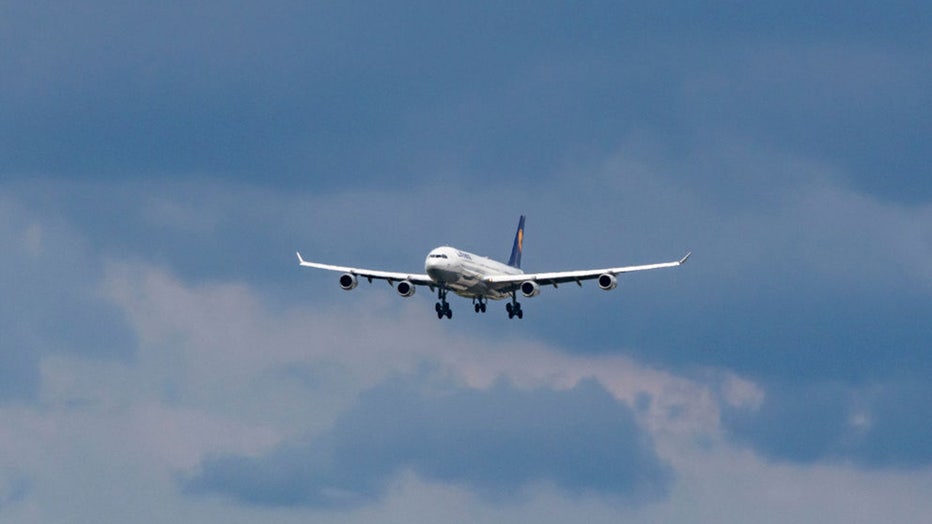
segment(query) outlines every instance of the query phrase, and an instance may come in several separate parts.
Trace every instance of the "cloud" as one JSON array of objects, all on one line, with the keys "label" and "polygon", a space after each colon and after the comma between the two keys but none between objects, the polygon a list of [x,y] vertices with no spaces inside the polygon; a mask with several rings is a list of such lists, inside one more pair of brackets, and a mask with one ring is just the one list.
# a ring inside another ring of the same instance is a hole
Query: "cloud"
[{"label": "cloud", "polygon": [[4,298],[0,304],[0,330],[4,335],[0,347],[0,399],[34,400],[39,390],[39,360],[45,354],[70,353],[105,359],[130,359],[134,351],[133,335],[120,313],[109,300],[99,294],[100,273],[97,260],[80,233],[65,223],[41,212],[27,209],[18,202],[14,193],[7,193],[0,187],[0,243],[5,246],[5,255],[0,263],[0,293]]},{"label": "cloud", "polygon": [[[926,134],[928,73],[923,60],[927,29],[916,23],[921,6],[798,6],[777,12],[768,7],[707,9],[700,5],[594,3],[571,11],[559,4],[507,8],[483,2],[443,10],[417,1],[406,9],[370,6],[298,4],[256,7],[247,2],[221,8],[211,5],[183,9],[102,2],[77,6],[22,5],[5,11],[0,69],[10,81],[0,88],[0,98],[9,109],[0,116],[0,132],[9,146],[4,169],[17,178],[42,173],[90,179],[186,178],[191,173],[205,173],[274,186],[334,190],[354,182],[369,187],[412,186],[457,172],[469,174],[470,188],[509,179],[531,184],[583,154],[607,155],[629,135],[647,135],[663,143],[668,157],[683,158],[704,146],[705,135],[722,132],[843,165],[859,185],[908,202],[928,200],[929,187],[921,173],[929,158],[919,138]],[[163,39],[164,27],[177,27],[178,38]],[[706,184],[714,169],[699,173]]]},{"label": "cloud", "polygon": [[798,386],[781,390],[770,389],[765,396],[762,405],[755,409],[737,408],[725,412],[722,423],[738,440],[750,440],[757,451],[770,458],[804,462],[809,462],[836,456],[845,434],[850,430],[849,424],[850,416],[848,412],[850,391],[840,385],[823,384],[816,386]]},{"label": "cloud", "polygon": [[[677,2],[504,5],[482,1],[450,7],[419,0],[388,6],[294,2],[143,6],[105,0],[77,4],[5,3],[0,8],[0,239],[5,249],[0,269],[0,518],[14,522],[168,520],[204,522],[342,520],[562,522],[630,522],[788,520],[917,522],[929,514],[929,398],[932,268],[930,134],[929,2],[807,2],[732,6]],[[334,263],[418,270],[428,249],[446,243],[504,258],[518,213],[530,215],[524,265],[542,270],[672,259],[692,248],[691,264],[674,271],[628,276],[614,293],[566,285],[525,303],[526,320],[508,323],[500,303],[482,317],[458,301],[454,323],[432,321],[428,292],[403,301],[382,283],[343,293],[328,274],[298,270],[293,250]],[[576,478],[571,468],[520,469],[496,485],[487,461],[463,472],[429,450],[425,438],[391,427],[376,408],[389,405],[416,426],[418,413],[444,420],[417,426],[440,443],[447,425],[474,436],[493,456],[504,435],[475,435],[497,408],[545,433],[527,453],[572,440],[535,407],[570,410],[587,425],[601,412],[618,412],[618,439],[650,438],[640,458],[672,474],[653,494],[615,505],[611,476]],[[269,476],[291,472],[304,486],[260,495],[305,503],[284,508],[228,502],[249,467]],[[201,464],[214,482],[210,497],[182,495],[172,474]],[[351,470],[272,468],[276,459],[346,465],[365,444],[375,458]],[[396,433],[398,456],[360,430],[376,424]],[[314,496],[347,503],[341,512],[316,512]],[[521,504],[499,504],[489,492],[525,495]]]},{"label": "cloud", "polygon": [[[748,441],[722,439],[718,422],[721,409],[765,410],[770,388],[718,369],[677,373],[621,355],[582,353],[521,332],[504,335],[435,322],[416,301],[405,302],[379,286],[359,295],[334,294],[347,300],[336,305],[305,297],[300,304],[282,303],[268,287],[237,281],[189,282],[167,270],[136,263],[111,263],[105,274],[105,293],[129,320],[139,346],[134,359],[117,361],[62,354],[41,356],[40,408],[0,408],[0,452],[28,484],[24,497],[0,511],[13,520],[42,523],[64,514],[79,522],[100,522],[101,516],[122,517],[143,507],[153,523],[183,513],[207,522],[269,518],[296,521],[341,519],[351,523],[389,514],[408,520],[441,513],[440,500],[477,519],[554,522],[585,514],[593,522],[674,520],[685,511],[704,521],[745,521],[762,508],[778,509],[796,500],[801,518],[822,510],[837,516],[890,515],[890,521],[911,522],[922,512],[922,488],[928,480],[928,468],[853,468],[841,460],[802,461],[765,456]],[[851,400],[850,425],[861,430],[901,418],[886,402],[926,398],[921,387],[896,395],[846,386],[826,391],[819,405],[834,410],[833,395]],[[594,447],[594,453],[565,468],[546,453],[567,443]],[[626,459],[644,472],[661,470],[658,476],[632,480],[624,467],[601,474],[593,458]],[[501,477],[489,460],[476,459],[472,470],[461,467],[468,458],[514,449]],[[434,447],[453,442],[458,434],[477,445],[443,454]],[[63,504],[63,492],[90,502],[80,509]],[[45,517],[22,518],[37,506]],[[483,422],[493,417],[504,422],[491,427]],[[509,435],[530,446],[519,449]]]},{"label": "cloud", "polygon": [[520,391],[503,382],[485,391],[446,387],[434,392],[411,377],[391,381],[362,394],[357,406],[340,416],[331,431],[277,448],[274,452],[259,457],[223,456],[206,459],[197,473],[182,482],[186,493],[219,493],[248,504],[328,507],[376,500],[383,496],[390,479],[408,468],[426,480],[462,485],[488,499],[509,501],[532,484],[545,482],[571,493],[593,493],[640,502],[665,496],[671,481],[671,470],[657,457],[649,436],[637,426],[632,411],[593,381],[582,382],[572,389]]},{"label": "cloud", "polygon": [[[919,348],[929,335],[920,313],[929,307],[930,274],[920,261],[928,258],[928,209],[875,200],[839,185],[825,167],[752,148],[723,153],[715,162],[734,164],[733,171],[751,171],[756,159],[767,158],[765,164],[797,168],[806,178],[770,181],[762,211],[713,207],[704,193],[671,179],[670,173],[686,166],[664,163],[652,151],[629,145],[583,180],[552,179],[525,193],[530,211],[526,261],[529,270],[651,260],[692,247],[696,253],[687,266],[673,271],[628,276],[614,294],[562,286],[524,304],[529,313],[520,328],[565,351],[577,354],[626,354],[664,369],[686,372],[698,365],[725,368],[760,381],[880,380],[892,373],[920,373],[932,363]],[[407,200],[428,202],[416,208],[398,205],[399,192],[366,190],[317,195],[302,193],[285,195],[266,189],[208,179],[198,182],[151,184],[66,184],[56,197],[33,207],[58,209],[78,218],[81,228],[102,231],[93,249],[132,261],[119,271],[152,276],[146,292],[154,302],[130,306],[144,310],[156,303],[165,304],[145,317],[144,323],[171,320],[189,295],[186,283],[218,281],[248,283],[264,290],[273,300],[326,312],[332,307],[370,323],[377,317],[396,318],[395,308],[416,316],[430,310],[431,299],[423,290],[406,302],[380,284],[366,285],[351,293],[340,292],[329,275],[298,269],[292,256],[296,247],[324,261],[390,268],[418,268],[428,248],[457,239],[454,244],[494,255],[495,245],[507,256],[515,217],[501,213],[472,220],[424,221],[420,212],[432,216],[478,195],[495,207],[509,207],[507,194],[489,190],[463,192],[431,186],[403,192]],[[465,337],[478,326],[494,337],[514,333],[497,303],[486,317],[477,317],[456,304],[458,320],[446,327],[418,322],[418,329],[445,330]],[[231,289],[218,294],[208,310],[227,311],[232,301],[250,305]],[[555,217],[552,211],[574,186],[575,212]],[[275,325],[275,318],[254,318],[245,310],[236,312],[241,325]],[[347,205],[359,210],[354,216],[364,227],[345,227]],[[199,313],[216,332],[225,332],[221,320]],[[151,262],[170,269],[169,275],[149,272]],[[274,345],[250,335],[254,347]],[[201,341],[217,338],[203,329]],[[27,192],[26,203],[33,206],[37,199]],[[88,197],[76,204],[71,193]],[[57,193],[45,183],[43,195]],[[30,224],[19,227],[24,239]],[[586,326],[569,331],[563,325]]]},{"label": "cloud", "polygon": [[932,411],[925,400],[932,396],[932,388],[923,381],[909,380],[892,380],[872,387],[860,388],[825,382],[798,384],[768,385],[762,404],[758,406],[729,407],[723,410],[722,423],[725,430],[735,441],[748,445],[763,456],[771,460],[802,464],[842,462],[850,462],[866,468],[921,469],[932,465],[932,432],[924,422],[932,415]]}]

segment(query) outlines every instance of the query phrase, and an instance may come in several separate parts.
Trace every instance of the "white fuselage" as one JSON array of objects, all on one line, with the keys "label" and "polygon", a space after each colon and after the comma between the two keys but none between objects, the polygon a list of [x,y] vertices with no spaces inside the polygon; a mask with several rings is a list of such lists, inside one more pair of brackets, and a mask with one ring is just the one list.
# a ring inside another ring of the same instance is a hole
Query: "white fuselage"
[{"label": "white fuselage", "polygon": [[516,275],[523,274],[522,270],[485,257],[462,251],[451,247],[445,246],[436,248],[429,253],[425,262],[425,270],[429,277],[436,283],[445,287],[466,298],[486,298],[496,300],[508,298],[511,294],[498,291],[489,286],[486,280],[488,276],[505,275]]}]

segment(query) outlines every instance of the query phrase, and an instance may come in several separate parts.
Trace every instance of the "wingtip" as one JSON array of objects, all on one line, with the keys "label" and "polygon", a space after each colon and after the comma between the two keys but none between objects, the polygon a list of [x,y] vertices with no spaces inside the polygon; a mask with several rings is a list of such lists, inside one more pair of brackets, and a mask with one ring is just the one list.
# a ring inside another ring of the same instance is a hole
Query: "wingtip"
[{"label": "wingtip", "polygon": [[684,264],[688,259],[691,255],[691,251],[690,250],[679,262],[679,264]]},{"label": "wingtip", "polygon": [[303,264],[304,262],[304,260],[299,252],[296,251],[296,254],[299,261],[299,264]]}]

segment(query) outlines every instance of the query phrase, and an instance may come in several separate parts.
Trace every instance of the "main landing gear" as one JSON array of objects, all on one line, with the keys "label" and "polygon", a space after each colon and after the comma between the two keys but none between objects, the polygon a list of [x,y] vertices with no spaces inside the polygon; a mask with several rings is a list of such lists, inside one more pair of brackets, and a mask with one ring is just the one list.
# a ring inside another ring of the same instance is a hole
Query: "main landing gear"
[{"label": "main landing gear", "polygon": [[487,309],[487,305],[484,297],[473,298],[474,305],[474,309],[476,313],[485,313]]},{"label": "main landing gear", "polygon": [[[448,288],[440,287],[438,291],[438,301],[435,305],[435,310],[438,319],[446,318],[452,320],[452,311],[447,300]],[[510,302],[506,304],[509,319],[518,318],[523,319],[523,311],[521,305],[517,300],[516,292],[512,292],[512,297]],[[484,297],[473,297],[474,309],[476,313],[485,313],[487,310],[487,299]]]},{"label": "main landing gear", "polygon": [[509,319],[513,319],[516,315],[519,319],[523,319],[523,311],[519,302],[517,302],[516,296],[516,292],[512,292],[512,299],[510,303],[506,304],[506,310],[507,310]]},{"label": "main landing gear", "polygon": [[435,305],[435,310],[437,314],[438,319],[442,319],[445,315],[447,319],[452,319],[452,311],[446,299],[447,293],[447,289],[443,287],[440,287],[438,293],[438,301]]}]

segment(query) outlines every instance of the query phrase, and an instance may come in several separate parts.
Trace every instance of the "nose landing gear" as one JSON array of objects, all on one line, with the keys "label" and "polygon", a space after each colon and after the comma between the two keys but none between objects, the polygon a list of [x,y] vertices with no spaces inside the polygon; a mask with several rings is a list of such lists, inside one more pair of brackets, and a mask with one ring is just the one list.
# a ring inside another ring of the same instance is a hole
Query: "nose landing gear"
[{"label": "nose landing gear", "polygon": [[442,319],[445,315],[447,319],[452,319],[452,311],[446,299],[447,289],[443,287],[440,287],[438,293],[438,301],[435,305],[435,310],[437,314],[438,319]]}]

